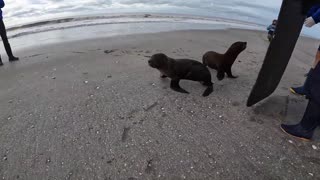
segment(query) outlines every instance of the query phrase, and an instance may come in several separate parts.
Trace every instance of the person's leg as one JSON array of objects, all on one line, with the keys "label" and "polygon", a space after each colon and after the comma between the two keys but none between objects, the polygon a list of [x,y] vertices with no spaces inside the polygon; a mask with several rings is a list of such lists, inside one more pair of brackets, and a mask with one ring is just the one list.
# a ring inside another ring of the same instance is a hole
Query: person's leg
[{"label": "person's leg", "polygon": [[306,111],[303,118],[301,122],[300,122],[302,127],[308,130],[314,129],[319,125],[320,119],[320,105],[319,105],[315,102],[311,100],[310,100],[307,107]]},{"label": "person's leg", "polygon": [[316,56],[313,67],[314,69],[320,61],[320,46],[319,46]]},{"label": "person's leg", "polygon": [[320,110],[320,105],[311,100],[310,100],[307,107],[305,112],[303,118],[299,124],[293,125],[289,125],[281,124],[281,129],[288,134],[295,137],[305,140],[311,140],[311,139],[313,135],[314,131],[319,124],[320,122],[320,113],[319,108]]},{"label": "person's leg", "polygon": [[308,81],[310,77],[309,74],[311,74],[313,70],[313,68],[311,68],[310,71],[309,71],[303,86],[297,87],[291,87],[290,90],[293,94],[301,95],[304,96],[302,95],[307,95],[307,92],[305,90],[305,86]]},{"label": "person's leg", "polygon": [[273,33],[274,32],[270,31],[268,33],[268,39],[271,43],[271,41],[273,38]]},{"label": "person's leg", "polygon": [[0,35],[2,39],[5,49],[9,58],[9,61],[15,61],[20,59],[18,58],[13,56],[12,50],[7,37],[5,26],[3,21],[1,18],[0,23]]},{"label": "person's leg", "polygon": [[320,45],[319,47],[315,57],[314,63],[312,67],[307,75],[307,78],[303,86],[297,87],[291,87],[290,90],[293,94],[304,95],[306,95],[305,89],[304,87],[308,78],[308,74],[310,74],[316,66],[320,60]]},{"label": "person's leg", "polygon": [[[1,57],[0,58],[0,66],[4,65],[3,64]],[[2,34],[2,30],[1,23],[0,24],[0,34]],[[1,37],[2,37],[2,36],[1,35]]]}]

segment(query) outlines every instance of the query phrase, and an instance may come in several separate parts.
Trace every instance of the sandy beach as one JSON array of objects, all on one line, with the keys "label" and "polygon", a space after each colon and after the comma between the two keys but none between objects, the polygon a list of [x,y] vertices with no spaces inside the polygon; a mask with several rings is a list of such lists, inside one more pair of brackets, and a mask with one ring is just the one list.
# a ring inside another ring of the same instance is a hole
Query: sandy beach
[{"label": "sandy beach", "polygon": [[[227,30],[197,30],[128,35],[57,43],[20,49],[15,51],[21,60],[14,63],[8,63],[4,54],[5,64],[0,70],[0,178],[5,179],[183,179],[320,179],[320,132],[317,131],[313,142],[303,142],[287,136],[278,127],[283,122],[294,123],[300,121],[306,106],[307,100],[289,93],[288,87],[302,84],[311,65],[320,41],[304,37],[300,38],[282,81],[277,90],[271,97],[251,108],[245,106],[247,98],[256,79],[269,44],[265,32],[246,30],[231,29]],[[201,61],[202,55],[209,50],[224,52],[234,41],[248,41],[248,47],[238,58],[233,67],[233,73],[238,79],[217,80],[215,70],[210,70],[214,84],[214,91],[210,96],[205,98],[200,95],[206,89],[197,82],[181,81],[180,85],[191,93],[187,95],[175,92],[170,89],[168,79],[163,80],[159,78],[159,72],[149,67],[147,61],[152,54],[162,52],[173,58],[189,58]]]}]

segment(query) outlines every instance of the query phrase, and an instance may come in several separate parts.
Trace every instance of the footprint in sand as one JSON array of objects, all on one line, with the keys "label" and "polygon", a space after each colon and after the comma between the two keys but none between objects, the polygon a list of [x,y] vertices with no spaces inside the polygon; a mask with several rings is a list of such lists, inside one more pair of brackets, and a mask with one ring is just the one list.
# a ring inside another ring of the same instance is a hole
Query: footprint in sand
[{"label": "footprint in sand", "polygon": [[130,54],[131,52],[127,50],[122,50],[121,53],[124,54]]},{"label": "footprint in sand", "polygon": [[139,53],[143,53],[143,50],[137,50],[134,52]]},{"label": "footprint in sand", "polygon": [[241,104],[239,102],[235,101],[236,102],[232,102],[232,106],[239,106]]},{"label": "footprint in sand", "polygon": [[264,124],[264,122],[259,118],[255,117],[251,117],[249,121],[258,123],[259,124]]},{"label": "footprint in sand", "polygon": [[[133,54],[132,51],[128,50],[119,50],[116,49],[112,50],[105,50],[104,53],[108,54],[112,53],[117,52],[117,54],[113,54],[113,56],[117,56],[128,55],[132,55]],[[133,51],[136,52],[138,51]]]},{"label": "footprint in sand", "polygon": [[43,55],[44,54],[32,54],[34,55],[26,56],[30,58],[32,57],[35,57]]},{"label": "footprint in sand", "polygon": [[115,50],[105,50],[104,52],[105,54],[109,54],[115,52]]},{"label": "footprint in sand", "polygon": [[76,51],[72,51],[72,53],[79,54],[84,54],[85,52]]},{"label": "footprint in sand", "polygon": [[130,127],[126,127],[123,129],[122,138],[121,136],[121,141],[124,142],[129,138],[129,135]]},{"label": "footprint in sand", "polygon": [[155,170],[153,163],[153,159],[151,159],[147,161],[147,167],[145,168],[145,172],[148,174],[152,174]]},{"label": "footprint in sand", "polygon": [[99,48],[97,49],[92,49],[87,51],[98,51],[103,50]]}]

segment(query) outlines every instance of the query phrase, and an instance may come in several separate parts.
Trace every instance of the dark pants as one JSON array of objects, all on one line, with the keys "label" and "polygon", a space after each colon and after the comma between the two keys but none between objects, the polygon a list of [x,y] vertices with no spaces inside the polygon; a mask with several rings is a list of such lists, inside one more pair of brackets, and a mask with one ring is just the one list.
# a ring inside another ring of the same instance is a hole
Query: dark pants
[{"label": "dark pants", "polygon": [[308,76],[307,81],[306,79],[305,89],[307,93],[306,94],[308,95],[307,98],[313,101],[319,105],[320,105],[320,63],[318,63],[316,67],[313,70]]},{"label": "dark pants", "polygon": [[320,105],[319,105],[312,100],[309,100],[309,102],[306,110],[304,114],[303,118],[301,122],[301,126],[307,130],[314,130],[320,123]]},{"label": "dark pants", "polygon": [[1,18],[0,23],[0,35],[2,39],[5,49],[9,58],[12,57],[13,57],[13,56],[12,52],[11,47],[8,40],[5,26],[3,21]]},{"label": "dark pants", "polygon": [[312,130],[316,128],[320,123],[320,63],[318,63],[318,64],[314,70],[309,74],[308,78],[310,78],[306,83],[306,88],[305,86],[308,96],[309,102],[303,118],[301,122],[302,127],[303,127],[308,130]]}]

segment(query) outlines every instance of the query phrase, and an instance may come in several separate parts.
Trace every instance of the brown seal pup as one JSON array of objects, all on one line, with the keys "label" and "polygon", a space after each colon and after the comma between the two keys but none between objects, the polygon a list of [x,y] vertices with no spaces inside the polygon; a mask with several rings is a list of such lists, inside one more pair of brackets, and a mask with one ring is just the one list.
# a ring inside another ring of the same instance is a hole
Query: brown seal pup
[{"label": "brown seal pup", "polygon": [[189,93],[185,90],[179,86],[179,80],[183,79],[202,82],[208,88],[204,91],[203,96],[207,96],[213,92],[213,84],[211,81],[211,74],[207,67],[201,63],[197,61],[188,59],[174,59],[169,57],[162,53],[158,53],[151,56],[150,60],[148,61],[148,65],[159,70],[162,78],[168,77],[172,79],[171,80],[170,88],[178,92],[185,93]]},{"label": "brown seal pup", "polygon": [[204,65],[208,66],[213,69],[217,69],[217,76],[218,80],[222,80],[224,77],[226,72],[229,78],[237,78],[237,76],[233,76],[231,70],[231,68],[237,57],[242,51],[246,49],[247,45],[247,42],[235,42],[235,43],[231,45],[229,49],[224,54],[220,54],[216,52],[212,51],[207,52],[203,55],[203,59],[202,60]]}]

